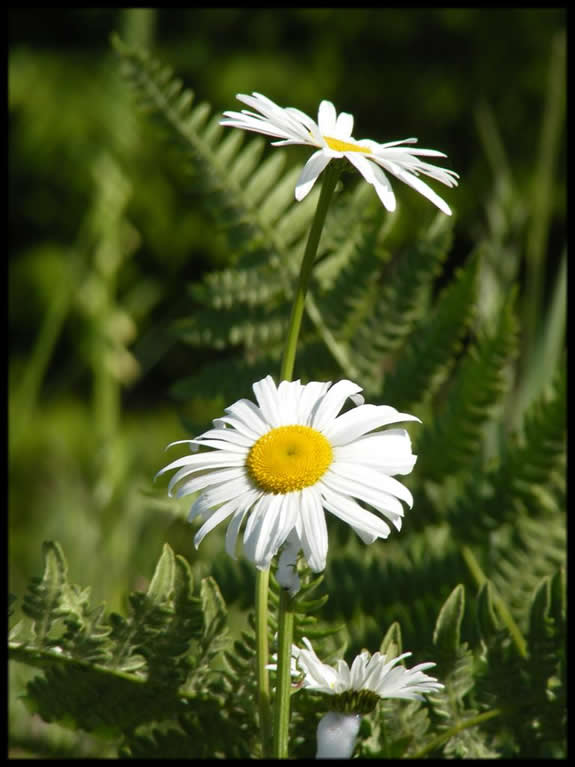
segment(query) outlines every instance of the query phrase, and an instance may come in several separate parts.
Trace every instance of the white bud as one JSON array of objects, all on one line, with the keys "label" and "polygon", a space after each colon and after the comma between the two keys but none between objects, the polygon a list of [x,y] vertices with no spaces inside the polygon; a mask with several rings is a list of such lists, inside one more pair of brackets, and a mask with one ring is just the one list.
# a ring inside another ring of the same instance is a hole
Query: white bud
[{"label": "white bud", "polygon": [[362,717],[356,714],[349,714],[333,712],[329,712],[319,722],[317,730],[317,748],[316,759],[326,759],[331,758],[350,759],[353,752]]},{"label": "white bud", "polygon": [[292,598],[300,590],[301,582],[297,572],[297,558],[301,545],[298,537],[292,532],[288,537],[279,555],[276,573],[276,579],[278,583],[282,588],[287,590]]}]

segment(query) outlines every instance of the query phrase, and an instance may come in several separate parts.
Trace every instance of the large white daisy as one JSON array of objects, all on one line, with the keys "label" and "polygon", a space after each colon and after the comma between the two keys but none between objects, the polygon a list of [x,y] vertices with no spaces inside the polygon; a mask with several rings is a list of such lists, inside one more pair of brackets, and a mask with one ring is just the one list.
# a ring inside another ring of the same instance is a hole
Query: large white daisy
[{"label": "large white daisy", "polygon": [[446,157],[444,153],[433,149],[413,148],[408,145],[417,143],[417,137],[382,144],[369,139],[355,140],[352,135],[354,120],[353,115],[343,112],[338,115],[334,106],[330,101],[324,100],[319,104],[317,123],[306,114],[295,108],[282,108],[258,92],[251,95],[237,94],[237,98],[254,110],[226,111],[223,115],[222,125],[260,133],[278,138],[272,145],[303,144],[317,149],[307,160],[296,184],[295,197],[299,202],[307,195],[321,173],[332,159],[345,157],[375,189],[387,211],[394,211],[396,206],[395,196],[385,171],[410,186],[429,200],[447,215],[451,215],[451,210],[444,200],[435,193],[433,189],[418,177],[421,173],[451,188],[458,184],[458,174],[451,170],[435,166],[420,157]]},{"label": "large white daisy", "polygon": [[[414,416],[399,412],[391,406],[363,404],[360,387],[350,381],[302,383],[283,381],[278,385],[268,376],[252,386],[258,404],[243,398],[225,409],[225,415],[213,421],[213,428],[196,438],[171,444],[189,443],[194,453],[172,461],[157,474],[177,470],[169,483],[168,492],[176,497],[199,493],[190,510],[189,521],[201,516],[205,520],[194,538],[196,547],[220,523],[229,520],[226,535],[226,551],[234,557],[240,526],[246,520],[243,538],[245,555],[261,569],[265,569],[291,533],[290,541],[298,543],[311,569],[318,572],[325,568],[328,544],[325,509],[349,524],[366,544],[388,536],[391,529],[384,517],[399,531],[404,513],[402,502],[411,507],[413,502],[411,492],[392,476],[411,473],[415,461],[408,432],[401,428],[379,429],[399,422],[420,420]],[[348,398],[357,406],[338,415]]]}]

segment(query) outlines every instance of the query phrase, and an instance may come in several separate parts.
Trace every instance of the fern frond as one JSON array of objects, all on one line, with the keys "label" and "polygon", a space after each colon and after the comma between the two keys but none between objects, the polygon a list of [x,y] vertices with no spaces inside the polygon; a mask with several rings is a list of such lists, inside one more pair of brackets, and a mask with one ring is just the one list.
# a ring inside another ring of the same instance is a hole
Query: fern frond
[{"label": "fern frond", "polygon": [[513,525],[509,525],[498,535],[490,536],[489,554],[485,559],[486,567],[498,591],[509,606],[520,625],[526,624],[533,591],[542,578],[549,575],[565,564],[567,553],[567,533],[563,514],[556,512],[542,513],[540,517],[519,516]]},{"label": "fern frond", "polygon": [[[445,526],[428,526],[399,542],[386,541],[379,551],[359,552],[353,545],[338,557],[327,561],[326,580],[331,598],[324,607],[324,616],[330,620],[354,621],[359,613],[374,619],[378,626],[390,626],[395,620],[400,624],[404,646],[415,651],[421,647],[421,638],[431,634],[438,613],[444,601],[458,583],[473,585],[458,549]],[[358,637],[359,645],[370,646],[367,637]],[[381,641],[381,629],[377,643]]]},{"label": "fern frond", "polygon": [[201,579],[199,594],[195,593],[190,565],[165,545],[146,593],[133,593],[129,599],[130,610],[126,617],[113,613],[107,616],[101,607],[91,608],[87,592],[68,582],[66,560],[58,543],[44,545],[45,565],[44,577],[33,581],[25,608],[32,621],[28,639],[23,631],[9,642],[10,658],[42,670],[43,675],[28,683],[27,704],[47,721],[66,721],[83,730],[116,733],[129,731],[147,722],[173,720],[192,709],[197,696],[215,696],[219,676],[213,674],[212,662],[228,643],[226,606],[215,582],[210,578]]},{"label": "fern frond", "polygon": [[[317,294],[317,303],[325,322],[339,339],[349,341],[364,317],[370,314],[378,292],[377,278],[381,269],[381,260],[376,254],[377,242],[383,219],[381,211],[371,217],[356,237],[344,243],[344,248],[349,248],[349,255],[339,249],[334,252],[338,255],[330,257],[319,271],[318,278],[324,282],[324,289],[321,295]],[[326,284],[328,275],[327,262],[333,269],[333,262],[337,256],[338,263],[333,279]]]},{"label": "fern frond", "polygon": [[[294,170],[281,175],[286,157],[284,152],[276,151],[260,163],[261,140],[256,138],[257,146],[253,149],[251,141],[240,151],[244,138],[241,133],[223,131],[219,123],[220,115],[209,117],[211,110],[206,104],[194,105],[194,94],[184,88],[173,72],[142,51],[130,48],[116,39],[116,47],[120,56],[126,78],[131,83],[142,108],[158,121],[167,135],[179,145],[192,165],[195,180],[210,203],[218,222],[225,226],[232,247],[248,250],[258,248],[265,250],[267,258],[272,265],[279,259],[286,263],[291,249],[307,228],[314,209],[318,191],[314,190],[302,203],[296,203],[293,194]],[[274,225],[281,216],[284,220],[290,206],[299,210],[291,221],[292,226],[283,228]]]},{"label": "fern frond", "polygon": [[433,280],[446,257],[451,240],[451,227],[444,221],[422,234],[384,271],[379,280],[383,287],[379,288],[377,298],[371,311],[357,330],[353,343],[361,365],[370,378],[375,371],[381,380],[382,372],[381,367],[385,357],[398,349],[410,334],[417,320],[425,314]]},{"label": "fern frond", "polygon": [[23,601],[22,609],[24,613],[34,621],[34,630],[36,642],[40,647],[53,644],[48,638],[54,625],[61,617],[67,613],[68,598],[71,592],[67,576],[67,564],[60,546],[55,542],[44,542],[43,547],[43,553],[45,565],[42,578],[34,577],[31,581]]},{"label": "fern frond", "polygon": [[471,258],[463,268],[458,270],[455,277],[443,290],[430,314],[414,328],[407,346],[398,357],[395,366],[386,377],[383,393],[386,401],[391,402],[400,410],[407,411],[415,404],[431,398],[445,380],[461,347],[462,340],[469,328],[474,312],[478,267],[477,258]]},{"label": "fern frond", "polygon": [[243,265],[208,273],[201,282],[192,284],[189,289],[190,295],[203,306],[215,309],[230,309],[240,303],[249,308],[267,303],[284,293],[284,286],[278,281],[277,268],[271,265],[265,257],[258,253],[250,258],[250,265],[245,264],[245,259],[241,260]]},{"label": "fern frond", "polygon": [[282,340],[285,335],[289,310],[287,303],[277,307],[261,306],[253,307],[248,314],[244,306],[228,310],[208,309],[197,311],[192,318],[178,321],[174,326],[174,330],[181,340],[193,346],[210,346],[216,349],[222,349],[243,344],[253,347],[263,344],[276,344]]},{"label": "fern frond", "polygon": [[524,435],[510,440],[510,447],[501,459],[499,465],[470,477],[458,499],[448,511],[448,521],[455,535],[464,543],[481,542],[489,532],[509,523],[515,523],[520,516],[528,514],[535,517],[558,509],[553,497],[545,488],[563,482],[566,426],[566,370],[563,365],[558,372],[553,389],[534,403],[526,413]]},{"label": "fern frond", "polygon": [[176,689],[147,684],[144,679],[85,664],[74,664],[64,667],[53,663],[41,677],[37,677],[28,684],[26,699],[29,708],[37,713],[47,722],[65,722],[83,730],[111,735],[130,730],[145,722],[160,721],[174,717],[186,710],[185,702],[177,695]]},{"label": "fern frond", "polygon": [[430,426],[423,428],[417,441],[418,471],[428,480],[441,481],[450,476],[470,467],[471,462],[481,454],[483,432],[490,416],[508,389],[508,365],[517,351],[517,324],[510,301],[499,315],[497,325],[492,334],[480,338],[476,346],[472,346],[460,364],[457,375],[448,393],[445,404]]}]

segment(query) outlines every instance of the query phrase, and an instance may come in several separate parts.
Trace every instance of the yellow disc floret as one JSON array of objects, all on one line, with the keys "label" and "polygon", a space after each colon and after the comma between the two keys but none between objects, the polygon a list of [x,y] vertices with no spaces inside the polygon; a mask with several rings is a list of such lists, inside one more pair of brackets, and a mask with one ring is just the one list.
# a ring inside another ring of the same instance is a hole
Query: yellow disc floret
[{"label": "yellow disc floret", "polygon": [[349,143],[332,137],[324,136],[323,138],[330,149],[339,152],[357,152],[371,154],[372,150],[368,147],[366,147],[356,144]]},{"label": "yellow disc floret", "polygon": [[251,478],[259,488],[271,493],[289,493],[315,484],[325,472],[331,463],[333,456],[331,445],[321,433],[311,427],[300,425],[289,425],[275,428],[264,435],[252,446],[247,459],[247,469]]}]

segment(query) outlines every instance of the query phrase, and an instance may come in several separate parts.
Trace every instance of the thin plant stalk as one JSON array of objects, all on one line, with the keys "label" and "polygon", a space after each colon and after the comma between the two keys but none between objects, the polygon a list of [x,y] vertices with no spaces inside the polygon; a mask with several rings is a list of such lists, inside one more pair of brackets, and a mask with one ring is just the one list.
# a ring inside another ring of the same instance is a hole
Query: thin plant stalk
[{"label": "thin plant stalk", "polygon": [[269,654],[268,639],[268,603],[269,569],[257,570],[256,583],[256,642],[258,701],[263,758],[269,758],[271,754],[272,736],[272,727],[271,706],[268,669],[266,668]]},{"label": "thin plant stalk", "polygon": [[526,358],[532,352],[541,318],[545,280],[545,250],[549,227],[553,196],[553,176],[560,149],[560,141],[564,123],[566,68],[566,43],[564,33],[559,33],[553,42],[547,91],[548,97],[543,114],[541,141],[533,203],[533,215],[527,243],[526,274],[526,295],[524,303],[524,354]]},{"label": "thin plant stalk", "polygon": [[[306,245],[291,313],[279,380],[291,380],[293,372],[306,295],[330,201],[339,176],[339,164],[332,162],[326,169],[316,210]],[[281,592],[279,605],[277,686],[274,717],[274,758],[287,758],[290,711],[290,694],[291,680],[290,673],[293,632],[293,619],[292,600],[287,592]]]}]

